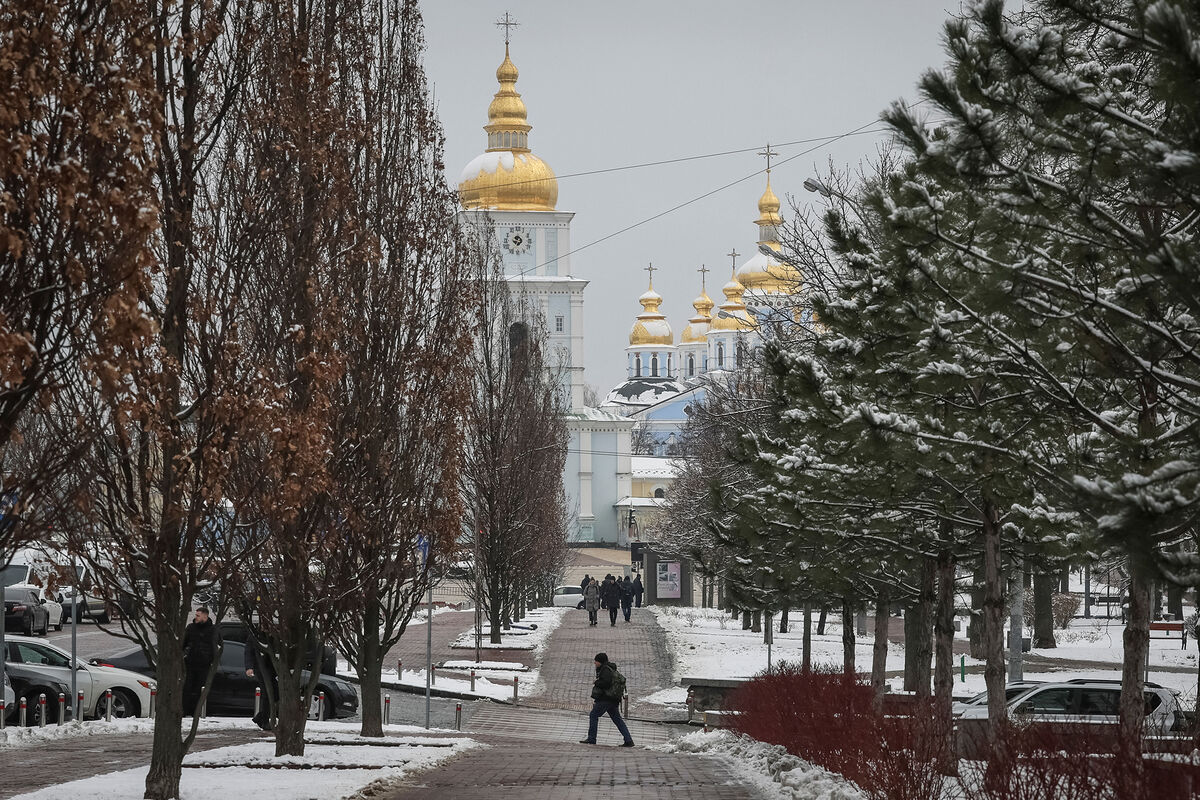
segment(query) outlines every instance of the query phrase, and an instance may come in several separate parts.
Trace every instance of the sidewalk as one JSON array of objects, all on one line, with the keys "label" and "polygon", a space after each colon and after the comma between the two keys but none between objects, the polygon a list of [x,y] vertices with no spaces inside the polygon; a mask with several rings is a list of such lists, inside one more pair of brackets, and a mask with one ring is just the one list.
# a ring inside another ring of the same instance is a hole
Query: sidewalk
[{"label": "sidewalk", "polygon": [[[454,660],[473,660],[474,650],[452,649],[450,644],[463,633],[473,629],[475,616],[473,609],[468,611],[434,614],[433,621],[432,662],[437,663]],[[427,635],[425,622],[410,624],[399,642],[388,653],[384,661],[384,669],[395,669],[397,659],[402,659],[405,669],[424,669],[426,660],[426,643]],[[527,650],[488,649],[483,652],[483,660],[517,662],[529,667],[536,667],[536,661],[532,652]]]}]

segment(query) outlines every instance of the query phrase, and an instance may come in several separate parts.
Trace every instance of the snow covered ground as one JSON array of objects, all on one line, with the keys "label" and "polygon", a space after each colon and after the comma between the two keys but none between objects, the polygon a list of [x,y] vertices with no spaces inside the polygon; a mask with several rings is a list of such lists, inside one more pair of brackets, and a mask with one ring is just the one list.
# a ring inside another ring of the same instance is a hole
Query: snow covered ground
[{"label": "snow covered ground", "polygon": [[864,796],[857,788],[842,777],[788,753],[780,746],[766,744],[726,730],[708,732],[695,732],[652,749],[696,754],[716,758],[738,778],[755,787],[762,796],[782,800],[864,800]]},{"label": "snow covered ground", "polygon": [[[490,628],[485,624],[483,628],[482,649],[534,650],[539,657],[553,631],[558,627],[568,609],[562,608],[547,607],[530,610],[526,616],[515,624],[520,626],[537,625],[537,630],[530,630],[524,627],[502,632],[502,643],[498,645],[490,643],[487,639],[490,634]],[[475,648],[474,628],[461,634],[451,645],[455,649],[471,650]]]},{"label": "snow covered ground", "polygon": [[[186,756],[181,785],[181,800],[207,800],[222,796],[252,796],[257,800],[306,800],[310,798],[341,798],[356,794],[373,783],[388,783],[437,765],[478,744],[464,737],[426,739],[407,735],[425,731],[411,726],[387,726],[385,740],[360,738],[346,733],[345,726],[337,723],[310,723],[305,757],[275,758],[273,741],[263,741],[193,753]],[[21,795],[16,800],[120,800],[142,796],[148,766],[86,778]]]},{"label": "snow covered ground", "polygon": [[[513,694],[513,675],[518,676],[519,696],[528,696],[537,678],[537,671],[525,668],[520,671],[508,672],[490,669],[485,674],[477,673],[475,688],[472,692],[469,678],[452,677],[447,670],[435,668],[435,680],[433,688],[470,697],[511,701]],[[399,677],[393,669],[384,669],[381,674],[385,689],[399,685],[414,691],[424,692],[426,671],[422,669],[413,670],[405,669]],[[357,681],[357,676],[346,661],[338,661],[338,674],[348,680]],[[455,670],[455,676],[463,671],[470,672],[468,667],[465,671]]]},{"label": "snow covered ground", "polygon": [[[110,722],[98,721],[77,722],[73,721],[61,726],[49,724],[46,728],[9,726],[0,732],[0,749],[26,746],[40,741],[153,732],[154,721],[147,718],[117,719]],[[249,718],[231,718],[211,717],[201,720],[198,730],[201,733],[221,730],[250,729],[258,730],[257,726]],[[187,718],[184,730],[190,729],[191,720]]]}]

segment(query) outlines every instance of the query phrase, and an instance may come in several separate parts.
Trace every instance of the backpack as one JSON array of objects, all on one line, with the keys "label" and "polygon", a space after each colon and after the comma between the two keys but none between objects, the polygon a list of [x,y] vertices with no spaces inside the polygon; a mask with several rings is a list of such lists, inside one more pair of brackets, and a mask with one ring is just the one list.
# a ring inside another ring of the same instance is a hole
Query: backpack
[{"label": "backpack", "polygon": [[626,691],[626,677],[619,671],[615,665],[610,662],[609,664],[613,673],[612,683],[609,690],[609,699],[615,702],[619,702],[624,698]]}]

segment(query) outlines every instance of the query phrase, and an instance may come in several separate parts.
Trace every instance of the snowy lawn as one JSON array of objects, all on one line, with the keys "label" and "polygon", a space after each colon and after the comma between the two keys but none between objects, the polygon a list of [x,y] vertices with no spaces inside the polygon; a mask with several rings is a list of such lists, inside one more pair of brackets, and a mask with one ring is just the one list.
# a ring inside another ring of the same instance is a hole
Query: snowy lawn
[{"label": "snowy lawn", "polygon": [[[348,735],[338,723],[310,723],[311,740],[303,757],[274,757],[274,742],[267,740],[188,754],[181,782],[181,800],[209,800],[213,797],[251,795],[257,800],[330,800],[355,795],[372,784],[385,785],[422,770],[429,769],[478,744],[472,740],[460,737],[425,739],[392,735],[417,732],[412,726],[387,726],[384,741]],[[81,779],[19,796],[17,800],[58,800],[67,796],[75,800],[123,800],[141,796],[148,766]]]},{"label": "snowy lawn", "polygon": [[[435,667],[435,680],[431,687],[439,690],[453,692],[470,698],[505,700],[511,701],[513,693],[513,675],[519,675],[518,685],[520,696],[528,695],[537,679],[537,671],[526,669],[519,673],[488,670],[486,677],[477,673],[475,688],[472,692],[470,679],[458,676],[461,671],[455,670],[452,678],[451,671]],[[381,674],[384,688],[402,687],[412,692],[423,693],[425,686],[425,669],[413,670],[406,669],[398,676],[396,670],[384,669]],[[346,680],[357,682],[357,674],[352,670],[347,662],[338,660],[338,674]]]},{"label": "snowy lawn", "polygon": [[[114,720],[110,722],[98,721],[73,721],[61,726],[49,724],[46,728],[9,726],[0,732],[0,750],[31,745],[41,741],[102,736],[124,735],[142,733],[149,734],[153,732],[154,721],[147,718]],[[233,718],[211,717],[202,720],[198,728],[198,733],[226,730],[259,730],[249,718]],[[190,729],[191,719],[186,719],[183,728],[184,732]]]},{"label": "snowy lawn", "polygon": [[[536,624],[537,630],[521,628],[502,632],[502,642],[497,645],[489,642],[490,628],[485,624],[483,631],[482,649],[499,649],[532,650],[540,654],[554,630],[558,627],[568,609],[547,607],[532,610],[515,624],[524,626]],[[475,646],[475,633],[473,627],[460,635],[450,646],[456,649],[473,650]]]},{"label": "snowy lawn", "polygon": [[865,800],[859,789],[842,777],[790,754],[782,747],[763,743],[729,731],[719,730],[708,733],[696,732],[651,749],[672,752],[692,753],[716,758],[737,777],[757,788],[763,796],[783,800]]}]

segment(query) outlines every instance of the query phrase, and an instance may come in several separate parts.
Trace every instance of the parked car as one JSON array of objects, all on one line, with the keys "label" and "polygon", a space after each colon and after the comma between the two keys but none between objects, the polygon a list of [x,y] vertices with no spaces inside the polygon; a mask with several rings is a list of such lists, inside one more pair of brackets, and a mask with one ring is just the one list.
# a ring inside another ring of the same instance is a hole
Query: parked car
[{"label": "parked car", "polygon": [[[1069,750],[1082,744],[1104,748],[1109,744],[1115,748],[1118,728],[1121,682],[1114,680],[1075,679],[1067,682],[1037,684],[1008,700],[1007,711],[1010,718],[1041,730],[1048,748]],[[1144,691],[1146,714],[1144,726],[1147,733],[1162,733],[1184,730],[1187,723],[1177,692],[1153,683],[1146,683]],[[959,715],[957,740],[960,756],[964,758],[985,758],[988,711],[986,703],[968,707]]]},{"label": "parked car", "polygon": [[103,664],[88,663],[76,658],[73,669],[70,655],[52,644],[27,637],[11,637],[6,640],[8,666],[15,679],[23,676],[32,683],[40,679],[54,681],[69,687],[74,671],[78,688],[84,695],[82,710],[83,717],[101,717],[107,715],[106,692],[112,690],[112,717],[148,717],[151,689],[155,688],[153,681],[141,674]]},{"label": "parked car", "polygon": [[[969,707],[976,706],[982,706],[986,707],[988,695],[986,690],[965,701],[957,701],[952,704],[952,714],[958,717]],[[1044,683],[1043,681],[1016,681],[1007,683],[1005,690],[1006,702],[1012,700],[1029,689]]]},{"label": "parked car", "polygon": [[63,629],[65,614],[63,607],[55,598],[44,589],[31,585],[19,585],[7,588],[30,589],[37,593],[39,601],[45,608],[49,617],[49,624],[56,630],[60,631]]},{"label": "parked car", "polygon": [[23,697],[27,703],[26,716],[26,726],[36,726],[40,724],[43,708],[39,702],[40,695],[45,694],[46,698],[45,712],[47,724],[58,723],[58,700],[60,693],[63,697],[65,718],[68,722],[74,717],[70,700],[71,686],[49,679],[45,675],[29,673],[18,666],[14,670],[14,664],[6,664],[6,679],[11,676],[12,703],[6,703],[6,724],[19,724],[20,716],[20,701]]},{"label": "parked car", "polygon": [[86,616],[103,623],[109,622],[108,605],[96,592],[90,569],[83,563],[72,564],[72,560],[64,554],[58,551],[27,548],[16,552],[6,565],[0,566],[0,585],[6,586],[21,585],[40,587],[54,587],[51,597],[65,608],[63,622],[69,617],[80,621]]},{"label": "parked car", "polygon": [[[206,704],[208,714],[227,716],[253,716],[256,681],[244,673],[244,643],[228,638],[223,643],[221,658]],[[354,715],[358,709],[358,695],[353,685],[335,675],[322,673],[319,677],[314,697],[319,697],[320,691],[325,693],[325,718],[330,719]],[[97,663],[119,667],[152,677],[156,674],[139,647],[108,658],[93,659]],[[306,681],[311,673],[307,670],[302,674]],[[318,716],[315,704],[311,716]]]},{"label": "parked car", "polygon": [[584,603],[582,587],[577,586],[559,586],[554,589],[553,594],[552,603],[554,607],[583,608]]},{"label": "parked car", "polygon": [[6,669],[3,678],[3,699],[5,706],[5,713],[7,716],[7,711],[11,710],[15,702],[15,696],[10,677]]},{"label": "parked car", "polygon": [[29,637],[37,634],[46,635],[50,626],[50,615],[39,597],[39,591],[35,588],[27,586],[7,586],[3,588],[4,598],[5,631],[22,632]]}]

